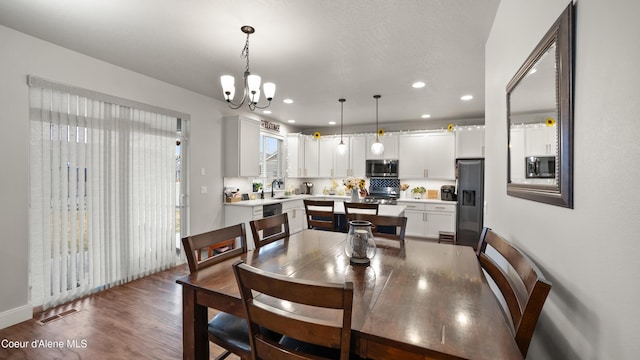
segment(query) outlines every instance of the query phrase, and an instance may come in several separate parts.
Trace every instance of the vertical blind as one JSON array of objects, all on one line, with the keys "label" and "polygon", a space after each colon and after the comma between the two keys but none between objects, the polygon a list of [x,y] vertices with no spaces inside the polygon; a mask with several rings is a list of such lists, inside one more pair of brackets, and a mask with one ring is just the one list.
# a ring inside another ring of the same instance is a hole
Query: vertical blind
[{"label": "vertical blind", "polygon": [[175,265],[176,181],[176,137],[178,117],[111,97],[30,77],[30,179],[31,183],[30,238],[32,302],[48,308],[114,285],[120,284]]}]

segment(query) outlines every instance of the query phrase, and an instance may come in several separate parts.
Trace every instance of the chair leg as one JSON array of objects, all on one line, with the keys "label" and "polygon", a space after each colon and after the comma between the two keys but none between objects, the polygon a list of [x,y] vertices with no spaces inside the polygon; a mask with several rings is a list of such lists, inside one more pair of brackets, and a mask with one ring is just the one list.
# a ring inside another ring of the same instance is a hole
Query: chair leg
[{"label": "chair leg", "polygon": [[221,354],[214,359],[218,360],[222,360],[228,357],[231,353],[230,351],[225,351],[225,352]]}]

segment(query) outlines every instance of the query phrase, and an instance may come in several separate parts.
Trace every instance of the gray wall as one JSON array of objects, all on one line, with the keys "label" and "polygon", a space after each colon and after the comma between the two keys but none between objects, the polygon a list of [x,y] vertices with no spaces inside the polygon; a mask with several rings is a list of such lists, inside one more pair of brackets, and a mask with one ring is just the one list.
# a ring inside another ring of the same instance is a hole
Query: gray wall
[{"label": "gray wall", "polygon": [[640,78],[640,44],[637,39],[640,29],[640,2],[631,0],[577,1],[575,104],[575,151],[574,210],[562,208],[506,196],[506,123],[505,86],[569,1],[545,0],[530,1],[502,0],[486,48],[486,191],[487,209],[485,224],[519,245],[536,261],[553,284],[550,296],[544,308],[529,353],[528,359],[636,359],[640,353],[640,337],[637,330],[637,322],[640,317],[640,237],[637,224],[640,217],[640,196],[637,183],[640,176],[640,105],[638,86]]},{"label": "gray wall", "polygon": [[[222,158],[221,119],[226,108],[221,102],[94,59],[0,26],[0,43],[2,47],[0,58],[0,104],[0,164],[2,171],[0,178],[0,227],[2,234],[0,241],[0,328],[31,318],[32,306],[29,301],[28,248],[29,139],[27,74],[32,74],[48,79],[178,111],[191,115],[190,155],[191,185],[189,201],[191,209],[190,230],[193,234],[222,226]],[[200,194],[200,186],[208,186],[208,194]],[[200,174],[200,168],[205,168],[205,175]]]}]

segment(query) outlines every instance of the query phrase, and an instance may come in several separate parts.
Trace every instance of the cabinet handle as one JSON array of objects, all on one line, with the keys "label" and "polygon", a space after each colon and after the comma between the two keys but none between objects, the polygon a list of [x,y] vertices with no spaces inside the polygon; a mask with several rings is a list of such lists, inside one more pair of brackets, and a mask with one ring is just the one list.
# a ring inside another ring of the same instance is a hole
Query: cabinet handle
[{"label": "cabinet handle", "polygon": [[441,206],[437,206],[434,208],[439,209],[445,210],[445,207]]},{"label": "cabinet handle", "polygon": [[428,169],[424,169],[423,173],[425,178],[429,177],[428,176]]},{"label": "cabinet handle", "polygon": [[410,208],[416,208],[416,206],[412,205],[408,205],[405,207]]},{"label": "cabinet handle", "polygon": [[425,213],[427,212],[423,213],[423,221],[426,222],[427,222],[427,213]]},{"label": "cabinet handle", "polygon": [[481,153],[484,157],[485,153],[485,146],[483,145],[481,149]]}]

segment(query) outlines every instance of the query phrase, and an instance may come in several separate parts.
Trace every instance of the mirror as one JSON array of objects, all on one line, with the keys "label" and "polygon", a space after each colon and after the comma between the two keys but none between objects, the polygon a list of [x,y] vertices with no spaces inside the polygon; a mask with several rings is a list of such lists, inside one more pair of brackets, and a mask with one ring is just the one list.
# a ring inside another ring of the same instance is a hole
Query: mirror
[{"label": "mirror", "polygon": [[573,208],[573,168],[572,164],[573,94],[574,5],[570,3],[558,19],[530,55],[507,86],[508,157],[507,170],[507,191],[508,195],[565,207]]}]

